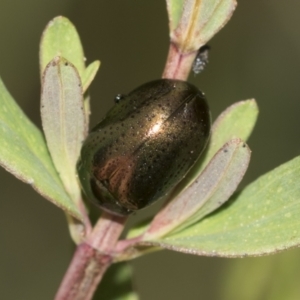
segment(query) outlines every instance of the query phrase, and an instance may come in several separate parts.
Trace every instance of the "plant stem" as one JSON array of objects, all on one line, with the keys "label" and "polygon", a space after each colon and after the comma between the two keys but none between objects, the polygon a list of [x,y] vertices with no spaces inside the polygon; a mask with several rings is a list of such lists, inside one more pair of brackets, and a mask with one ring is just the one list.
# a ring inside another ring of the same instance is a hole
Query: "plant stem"
[{"label": "plant stem", "polygon": [[[72,260],[54,300],[88,300],[92,298],[94,293],[104,274],[113,261],[113,257],[116,249],[118,239],[123,230],[127,217],[123,217],[115,216],[107,212],[103,212],[100,218],[94,228],[87,236],[85,241],[77,247]],[[178,49],[175,44],[171,43],[167,60],[163,74],[163,78],[186,80],[188,76],[197,52],[193,52],[186,54],[181,53]],[[118,245],[118,250],[126,248],[126,240]],[[129,244],[133,241],[128,241]]]},{"label": "plant stem", "polygon": [[106,270],[110,266],[113,261],[113,255],[115,246],[124,227],[127,217],[123,217],[115,216],[107,212],[103,212],[93,230],[84,243],[80,244],[75,251],[73,258],[56,295],[55,300],[87,300],[91,299]]},{"label": "plant stem", "polygon": [[163,78],[173,79],[186,80],[188,78],[192,65],[197,54],[197,51],[186,53],[182,53],[175,44],[171,42],[170,44],[168,56],[164,71],[162,77]]}]

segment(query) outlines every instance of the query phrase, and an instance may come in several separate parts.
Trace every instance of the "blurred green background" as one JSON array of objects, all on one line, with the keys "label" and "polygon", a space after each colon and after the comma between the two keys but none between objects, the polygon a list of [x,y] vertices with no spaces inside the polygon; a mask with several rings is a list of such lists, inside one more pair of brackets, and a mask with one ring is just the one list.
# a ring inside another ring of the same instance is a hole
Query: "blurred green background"
[{"label": "blurred green background", "polygon": [[[103,63],[91,88],[92,104],[91,125],[95,125],[113,103],[115,94],[129,92],[140,84],[161,76],[168,49],[168,27],[165,1],[101,0],[26,0],[0,0],[0,73],[7,87],[27,115],[40,127],[39,106],[40,85],[39,81],[38,50],[40,36],[48,21],[58,15],[67,16],[76,26],[81,36],[88,62],[98,59]],[[189,80],[206,93],[214,118],[233,102],[253,97],[257,99],[260,109],[259,121],[249,143],[253,153],[251,164],[243,185],[300,153],[300,81],[300,21],[299,16],[300,2],[296,0],[249,1],[241,0],[231,21],[211,42],[210,62],[204,73],[196,77],[192,75]],[[300,253],[297,248],[284,253],[264,258],[230,259],[197,257],[168,251],[163,251],[139,258],[133,261],[135,283],[142,300],[163,299],[226,299],[230,300],[285,299],[300,299],[299,275],[300,271]],[[0,169],[0,299],[9,300],[22,299],[29,300],[52,299],[71,258],[74,249],[68,233],[64,213],[11,175]]]}]

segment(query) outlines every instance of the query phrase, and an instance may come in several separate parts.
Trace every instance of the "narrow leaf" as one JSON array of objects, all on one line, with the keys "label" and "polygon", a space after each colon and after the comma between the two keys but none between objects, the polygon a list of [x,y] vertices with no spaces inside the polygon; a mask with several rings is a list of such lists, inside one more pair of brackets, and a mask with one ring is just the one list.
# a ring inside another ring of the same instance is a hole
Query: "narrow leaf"
[{"label": "narrow leaf", "polygon": [[43,33],[40,46],[40,67],[41,77],[49,62],[55,57],[59,56],[63,57],[72,63],[76,68],[81,76],[83,76],[85,68],[85,60],[82,45],[78,34],[74,26],[66,17],[58,16],[49,22],[46,28]]},{"label": "narrow leaf", "polygon": [[85,125],[86,121],[83,101],[81,80],[74,66],[64,58],[56,57],[48,64],[44,72],[42,85],[41,108],[42,123],[48,147],[55,166],[58,171],[66,189],[74,201],[80,201],[80,191],[76,176],[76,165],[79,155],[82,143],[86,134],[85,129]]},{"label": "narrow leaf", "polygon": [[247,187],[240,193],[235,195],[229,205],[225,205],[221,210],[209,216],[202,221],[187,228],[179,232],[156,241],[152,245],[158,246],[183,252],[187,252],[202,255],[233,257],[270,254],[293,247],[300,245],[300,188],[299,184],[300,172],[300,157],[297,157],[261,177]]},{"label": "narrow leaf", "polygon": [[187,53],[197,51],[202,46],[206,44],[229,20],[236,6],[236,0],[187,0],[181,1],[167,0],[167,5],[170,23],[170,31],[171,41],[179,48],[182,53]]},{"label": "narrow leaf", "polygon": [[100,61],[98,60],[96,61],[95,61],[89,65],[88,66],[84,71],[82,79],[83,85],[83,93],[85,93],[90,85],[91,83],[94,79],[97,73],[100,66]]},{"label": "narrow leaf", "polygon": [[234,104],[227,108],[217,119],[213,124],[211,137],[207,149],[196,162],[185,178],[181,181],[174,191],[171,196],[173,198],[189,185],[197,178],[207,165],[218,150],[228,141],[234,138],[240,138],[246,142],[252,132],[258,116],[258,108],[254,99],[251,100],[241,101]]},{"label": "narrow leaf", "polygon": [[167,7],[169,18],[169,24],[170,32],[171,32],[177,28],[179,22],[182,15],[184,4],[185,0],[167,0]]},{"label": "narrow leaf", "polygon": [[[59,16],[50,21],[43,33],[40,45],[40,66],[41,78],[48,63],[58,56],[63,57],[75,66],[82,81],[83,87],[83,93],[85,93],[93,80],[100,66],[100,61],[95,61],[86,68],[85,65],[85,59],[82,45],[78,34],[73,24],[65,17]],[[88,130],[88,121],[90,113],[89,95],[85,95],[84,105],[86,116],[86,133]]]},{"label": "narrow leaf", "polygon": [[6,89],[1,80],[0,81],[0,158],[0,164],[8,171],[24,182],[29,184],[43,196],[79,220],[82,220],[82,216],[66,192],[54,167],[42,134],[30,120],[25,115],[18,106]]},{"label": "narrow leaf", "polygon": [[88,93],[86,93],[86,92],[90,85],[92,81],[93,81],[100,66],[100,61],[95,61],[92,63],[85,69],[82,80],[83,84],[83,93],[85,93],[84,100],[84,107],[86,118],[86,130],[88,130],[89,126],[90,106],[90,97]]},{"label": "narrow leaf", "polygon": [[192,224],[197,222],[205,216],[219,207],[233,194],[244,175],[248,166],[250,158],[250,151],[244,142],[239,139],[233,139],[224,145],[216,154],[207,167],[195,181],[183,192],[176,198],[165,205],[165,206],[155,217],[143,239],[147,240],[168,234],[171,232],[181,230]]}]

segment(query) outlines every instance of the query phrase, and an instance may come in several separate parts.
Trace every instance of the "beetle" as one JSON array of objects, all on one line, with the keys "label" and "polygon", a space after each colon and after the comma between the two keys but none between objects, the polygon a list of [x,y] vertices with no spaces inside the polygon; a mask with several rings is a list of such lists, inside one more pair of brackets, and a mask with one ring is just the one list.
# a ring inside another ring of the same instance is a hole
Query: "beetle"
[{"label": "beetle", "polygon": [[83,144],[77,166],[78,177],[84,194],[87,198],[103,209],[117,215],[127,215],[145,207],[169,194],[174,187],[180,182],[188,171],[194,164],[206,146],[210,134],[211,120],[209,108],[203,93],[195,86],[185,81],[166,79],[159,79],[142,85],[127,95],[122,95],[122,100],[119,99],[106,116],[90,133]]}]

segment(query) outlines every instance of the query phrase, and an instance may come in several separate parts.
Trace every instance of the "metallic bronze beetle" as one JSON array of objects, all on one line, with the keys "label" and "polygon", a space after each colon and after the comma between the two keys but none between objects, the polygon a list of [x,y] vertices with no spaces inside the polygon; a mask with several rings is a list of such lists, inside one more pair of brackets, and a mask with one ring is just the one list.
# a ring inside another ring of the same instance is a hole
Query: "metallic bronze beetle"
[{"label": "metallic bronze beetle", "polygon": [[105,117],[90,133],[83,145],[77,167],[79,179],[85,196],[103,209],[118,215],[126,215],[143,208],[168,194],[182,179],[195,162],[205,147],[209,138],[211,122],[209,108],[201,91],[188,82],[176,80],[162,79],[144,84],[125,96],[118,95],[118,101]]}]

